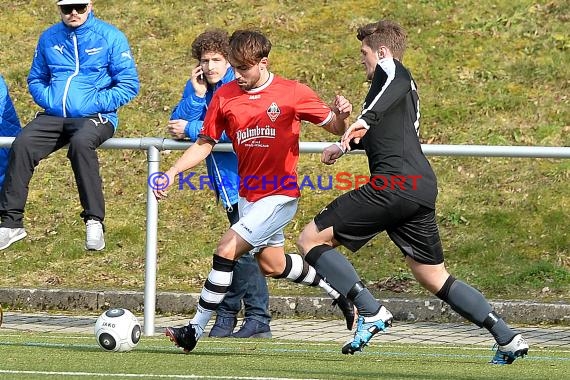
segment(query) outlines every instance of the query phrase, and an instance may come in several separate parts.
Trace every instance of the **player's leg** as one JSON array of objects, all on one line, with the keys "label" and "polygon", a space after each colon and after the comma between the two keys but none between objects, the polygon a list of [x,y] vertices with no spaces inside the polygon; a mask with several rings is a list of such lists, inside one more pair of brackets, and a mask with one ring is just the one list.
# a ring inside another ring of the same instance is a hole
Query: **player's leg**
[{"label": "player's leg", "polygon": [[[392,321],[392,314],[380,303],[376,299],[361,281],[359,276],[350,262],[336,249],[332,246],[327,244],[314,245],[306,256],[306,260],[317,268],[319,273],[352,304],[356,307],[358,316],[356,330],[353,338],[344,345],[342,350],[343,354],[351,354],[362,349],[376,333],[386,330]],[[325,236],[332,236],[333,227],[329,227],[319,232],[315,224],[311,222],[305,228],[300,238],[300,246],[311,247],[308,243],[311,239],[315,243]]]},{"label": "player's leg", "polygon": [[509,327],[501,317],[495,312],[482,294],[474,288],[450,275],[445,268],[442,247],[435,219],[435,211],[421,206],[417,206],[418,210],[413,218],[397,228],[388,231],[391,239],[395,242],[406,257],[406,261],[414,276],[422,286],[448,304],[454,311],[479,327],[485,327],[494,337],[498,346],[497,353],[491,363],[500,364],[509,364],[517,358],[526,355],[528,351],[528,345],[521,335]]},{"label": "player's leg", "polygon": [[237,260],[242,254],[246,253],[253,248],[249,243],[233,230],[229,229],[223,236],[218,244],[217,250],[213,257],[212,268],[204,285],[201,292],[195,316],[191,320],[189,325],[181,328],[174,328],[170,327],[166,329],[166,335],[178,346],[184,349],[185,352],[192,351],[196,345],[197,341],[201,337],[208,322],[227,292],[232,280],[233,270]]},{"label": "player's leg", "polygon": [[[235,299],[234,292],[239,295],[238,303],[243,298],[244,312],[244,321],[239,330],[231,335],[232,337],[243,338],[269,338],[272,336],[270,326],[271,316],[269,310],[269,298],[267,282],[259,267],[254,255],[248,253],[241,256],[234,269],[234,278],[227,295],[223,302],[230,296]],[[237,219],[231,223],[233,224],[237,223]]]},{"label": "player's leg", "polygon": [[359,314],[358,323],[354,338],[345,345],[342,351],[346,354],[361,350],[376,333],[383,331],[391,324],[392,316],[387,309],[383,307],[363,284],[351,263],[334,247],[341,244],[355,252],[379,232],[383,230],[385,225],[393,218],[387,211],[390,199],[378,194],[369,186],[364,186],[358,190],[343,194],[326,207],[305,227],[298,240],[298,245],[301,251],[306,253],[306,259],[317,271],[330,284],[356,306]]},{"label": "player's leg", "polygon": [[[354,325],[354,313],[352,304],[349,302],[320,277],[310,265],[304,261],[301,255],[294,253],[284,254],[284,244],[285,238],[283,232],[284,227],[291,221],[297,211],[298,199],[280,195],[265,197],[256,202],[254,207],[248,202],[244,202],[243,206],[248,213],[233,227],[253,245],[264,248],[254,250],[262,273],[266,276],[285,279],[292,282],[313,286],[318,286],[325,290],[334,301],[341,309],[345,317],[349,329]],[[242,210],[242,202],[239,209]]]},{"label": "player's leg", "polygon": [[203,330],[210,319],[212,314],[217,308],[225,296],[232,282],[233,271],[238,259],[244,254],[253,248],[250,243],[245,240],[234,230],[230,229],[224,235],[220,241],[213,257],[213,261],[212,268],[201,292],[196,314],[190,323],[196,324]]},{"label": "player's leg", "polygon": [[301,255],[294,253],[290,253],[284,254],[284,247],[265,247],[257,256],[258,262],[262,271],[266,275],[278,279],[284,279],[295,283],[322,288],[329,296],[333,300],[333,304],[339,307],[345,318],[347,329],[351,330],[355,322],[355,313],[353,304],[345,297],[338,292],[319,275],[311,265],[303,259]]},{"label": "player's leg", "polygon": [[201,336],[212,314],[223,300],[232,282],[233,270],[239,257],[257,247],[264,247],[277,231],[281,231],[286,224],[290,221],[296,212],[298,199],[285,196],[268,196],[252,203],[240,197],[238,204],[240,219],[224,235],[218,245],[213,260],[212,268],[201,292],[196,312],[189,325],[179,329],[167,328],[166,333],[175,343],[187,352],[192,351]]},{"label": "player's leg", "polygon": [[[246,321],[255,321],[255,328],[252,334],[255,335],[262,330],[265,332],[270,331],[269,324],[271,318],[268,310],[269,300],[267,285],[265,277],[261,273],[254,257],[249,254],[244,254],[238,259],[233,271],[232,282],[228,289],[226,295],[216,310],[216,319],[209,334],[210,337],[227,337],[232,336],[233,331],[237,323],[237,315],[241,308],[243,299],[245,318]],[[239,207],[236,201],[227,211],[227,216],[231,226],[239,221]],[[239,337],[250,337],[251,335],[241,333]]]}]

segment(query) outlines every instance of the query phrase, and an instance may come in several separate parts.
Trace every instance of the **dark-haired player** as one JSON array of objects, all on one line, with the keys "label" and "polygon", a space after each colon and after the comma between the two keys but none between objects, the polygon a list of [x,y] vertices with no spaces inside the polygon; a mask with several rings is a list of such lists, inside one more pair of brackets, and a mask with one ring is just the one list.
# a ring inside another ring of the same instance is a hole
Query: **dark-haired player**
[{"label": "dark-haired player", "polygon": [[[367,79],[372,81],[360,116],[346,131],[340,144],[330,146],[323,152],[322,161],[331,165],[342,155],[345,149],[364,149],[368,158],[371,179],[368,184],[344,194],[325,207],[304,229],[298,241],[299,249],[306,254],[305,258],[328,283],[354,303],[359,313],[358,324],[353,339],[346,343],[341,352],[351,354],[362,349],[375,334],[386,329],[392,323],[392,314],[378,302],[363,284],[351,264],[335,247],[342,245],[355,252],[381,231],[385,231],[402,252],[413,274],[422,286],[450,305],[453,310],[478,326],[486,328],[495,338],[498,348],[491,362],[495,364],[509,364],[528,353],[528,345],[521,335],[509,327],[494,311],[480,292],[449,274],[445,268],[443,251],[435,217],[435,205],[437,194],[436,176],[422,151],[418,136],[420,111],[417,87],[410,73],[401,63],[406,46],[406,35],[403,29],[394,22],[382,20],[359,28],[357,37],[361,42],[362,62],[365,66]],[[385,186],[383,178],[410,178],[416,178],[416,186]]]},{"label": "dark-haired player", "polygon": [[[196,314],[187,326],[179,328],[168,327],[166,333],[175,343],[186,351],[191,351],[201,336],[213,312],[224,297],[232,281],[232,271],[239,257],[251,251],[255,254],[260,268],[265,275],[323,288],[340,306],[347,320],[347,327],[351,328],[354,317],[352,306],[320,277],[299,254],[284,254],[284,228],[295,215],[300,194],[297,178],[297,165],[299,157],[299,138],[301,121],[308,121],[340,136],[345,130],[352,106],[343,96],[336,96],[332,110],[306,85],[274,75],[268,68],[271,44],[265,35],[255,31],[241,30],[233,33],[230,39],[229,60],[235,71],[235,80],[221,87],[214,93],[199,138],[165,174],[164,185],[181,172],[192,168],[208,156],[224,131],[231,140],[238,159],[238,172],[241,179],[238,206],[240,218],[222,237],[214,254],[212,268],[202,290]],[[164,198],[168,192],[167,188],[153,191],[158,199]]]}]

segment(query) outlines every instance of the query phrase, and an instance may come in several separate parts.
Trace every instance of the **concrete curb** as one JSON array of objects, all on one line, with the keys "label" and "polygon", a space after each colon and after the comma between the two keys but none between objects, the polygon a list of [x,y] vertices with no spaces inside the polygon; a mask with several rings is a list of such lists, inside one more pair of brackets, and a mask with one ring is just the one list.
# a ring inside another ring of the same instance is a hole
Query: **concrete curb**
[{"label": "concrete curb", "polygon": [[[42,311],[50,310],[82,312],[89,311],[97,312],[113,306],[119,306],[141,313],[144,308],[144,296],[143,292],[127,291],[100,291],[53,289],[24,289],[0,288],[0,302],[5,308],[14,309]],[[491,301],[492,307],[510,323],[519,324],[555,324],[570,325],[570,304],[560,303],[541,303],[529,301]],[[460,322],[464,320],[439,299],[416,299],[389,298],[380,300],[393,314],[396,320],[411,322]],[[339,310],[331,307],[331,302],[329,298],[296,296],[294,297],[270,297],[270,312],[274,318],[284,318],[305,317],[326,318],[332,315],[343,317]],[[160,314],[193,314],[199,297],[197,293],[158,292],[156,302],[156,312]]]}]

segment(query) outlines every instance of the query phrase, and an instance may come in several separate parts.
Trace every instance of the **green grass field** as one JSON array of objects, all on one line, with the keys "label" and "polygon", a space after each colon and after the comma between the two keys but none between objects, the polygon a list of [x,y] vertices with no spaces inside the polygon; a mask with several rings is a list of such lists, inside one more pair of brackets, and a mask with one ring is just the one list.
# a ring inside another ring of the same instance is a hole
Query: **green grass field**
[{"label": "green grass field", "polygon": [[94,379],[101,378],[202,379],[379,379],[568,379],[570,371],[570,354],[567,350],[532,348],[530,355],[509,366],[494,366],[487,363],[492,354],[489,347],[467,345],[462,348],[453,346],[386,344],[374,343],[363,352],[352,356],[341,355],[339,343],[274,340],[236,340],[204,338],[191,354],[184,355],[163,337],[143,338],[134,351],[123,353],[103,352],[97,345],[93,336],[84,335],[40,334],[21,334],[1,333],[0,338],[0,378],[13,379]]}]

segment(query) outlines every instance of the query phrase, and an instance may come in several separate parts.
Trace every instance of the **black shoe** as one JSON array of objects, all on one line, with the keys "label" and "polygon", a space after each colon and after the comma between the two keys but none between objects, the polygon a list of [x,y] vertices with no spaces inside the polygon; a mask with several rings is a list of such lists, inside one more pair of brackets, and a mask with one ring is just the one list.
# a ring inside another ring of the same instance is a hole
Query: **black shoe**
[{"label": "black shoe", "polygon": [[165,335],[169,337],[172,342],[178,347],[183,348],[184,352],[187,353],[193,350],[197,343],[196,331],[193,325],[189,325],[180,328],[170,327],[165,328]]},{"label": "black shoe", "polygon": [[224,317],[218,315],[212,328],[209,333],[209,337],[219,337],[217,338],[225,337],[229,337],[232,333],[237,324],[237,317]]},{"label": "black shoe", "polygon": [[239,330],[235,333],[231,334],[231,337],[238,338],[271,338],[272,336],[269,325],[252,319],[244,319],[243,323]]},{"label": "black shoe", "polygon": [[342,295],[341,294],[338,298],[333,301],[332,306],[338,306],[342,312],[344,316],[346,321],[346,325],[348,330],[352,330],[355,325],[355,321],[358,313],[352,302]]}]

